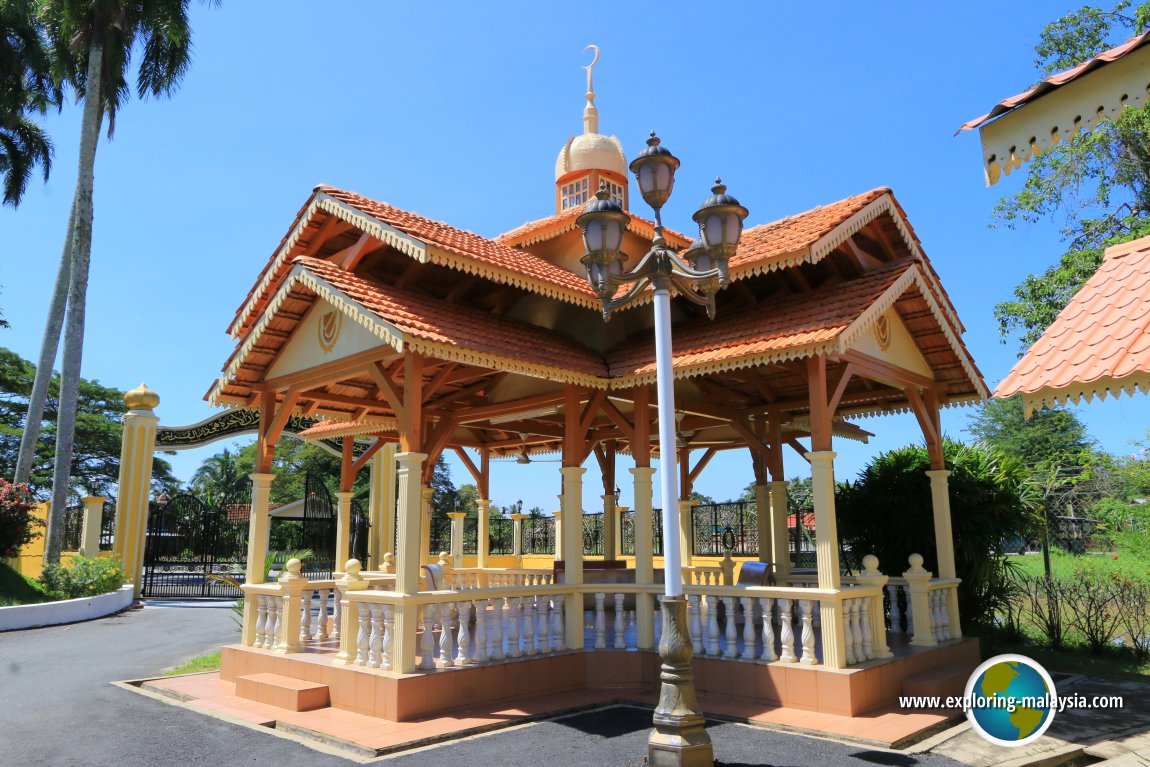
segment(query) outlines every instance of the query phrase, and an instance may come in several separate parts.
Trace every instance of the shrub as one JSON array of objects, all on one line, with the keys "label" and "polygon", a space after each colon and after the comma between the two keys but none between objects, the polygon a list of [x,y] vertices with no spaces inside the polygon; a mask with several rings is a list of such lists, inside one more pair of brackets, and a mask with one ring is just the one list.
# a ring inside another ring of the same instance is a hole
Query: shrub
[{"label": "shrub", "polygon": [[33,515],[36,504],[31,497],[27,484],[12,484],[0,477],[0,556],[15,557],[21,548],[37,538],[42,534],[37,528],[43,526],[43,521]]},{"label": "shrub", "polygon": [[1066,605],[1071,616],[1071,625],[1085,637],[1093,654],[1100,654],[1109,647],[1119,626],[1121,616],[1117,606],[1119,586],[1118,577],[1104,575],[1088,570],[1076,570],[1074,578],[1065,584]]},{"label": "shrub", "polygon": [[123,568],[117,560],[104,557],[93,558],[75,557],[69,566],[49,565],[44,568],[40,581],[45,590],[58,599],[72,599],[98,595],[115,591],[123,585],[125,578]]},{"label": "shrub", "polygon": [[1146,660],[1150,655],[1150,583],[1145,581],[1129,579],[1116,574],[1116,606],[1126,635],[1124,638],[1139,660]]},{"label": "shrub", "polygon": [[[968,446],[947,439],[944,445],[945,467],[951,471],[949,482],[956,574],[962,581],[958,593],[963,624],[992,626],[1006,606],[1007,592],[1004,586],[1012,573],[1005,555],[1008,540],[1030,537],[1039,523],[1036,490],[1019,462],[983,445]],[[895,575],[904,571],[909,553],[920,553],[924,558],[924,568],[938,574],[930,482],[925,472],[932,466],[924,446],[909,446],[876,456],[854,483],[842,483],[835,493],[840,536],[846,550],[844,561],[858,569],[865,554],[876,554],[885,573]]]}]

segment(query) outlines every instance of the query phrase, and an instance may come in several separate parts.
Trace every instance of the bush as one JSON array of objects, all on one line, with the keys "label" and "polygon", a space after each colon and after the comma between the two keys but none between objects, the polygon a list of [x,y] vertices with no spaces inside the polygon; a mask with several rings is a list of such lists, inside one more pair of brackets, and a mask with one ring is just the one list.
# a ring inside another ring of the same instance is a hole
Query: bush
[{"label": "bush", "polygon": [[[1039,522],[1036,490],[1019,462],[983,445],[968,446],[947,439],[944,445],[945,467],[951,471],[949,482],[956,574],[962,581],[958,593],[963,624],[993,626],[1010,596],[1007,585],[1011,577],[1011,564],[1006,557],[1008,540],[1031,537]],[[899,575],[906,567],[908,554],[919,553],[924,557],[924,568],[938,574],[930,482],[925,472],[932,466],[924,446],[909,446],[876,456],[854,483],[845,482],[836,490],[836,509],[841,540],[846,550],[845,562],[857,569],[864,555],[872,553],[879,557],[881,569],[889,575]]]},{"label": "bush", "polygon": [[95,558],[75,557],[67,567],[60,565],[49,565],[44,568],[40,581],[45,590],[58,599],[72,599],[98,595],[115,591],[123,585],[125,578],[123,568],[117,560],[104,557]]},{"label": "bush", "polygon": [[33,515],[36,504],[31,497],[27,484],[12,484],[0,477],[0,556],[15,557],[21,548],[37,538],[42,534],[36,527],[43,527],[43,521]]},{"label": "bush", "polygon": [[1024,597],[1028,622],[1040,631],[1052,649],[1060,650],[1064,647],[1066,624],[1064,614],[1067,610],[1068,588],[1068,580],[1055,576],[1047,577],[1043,575],[1021,575],[1016,579]]}]

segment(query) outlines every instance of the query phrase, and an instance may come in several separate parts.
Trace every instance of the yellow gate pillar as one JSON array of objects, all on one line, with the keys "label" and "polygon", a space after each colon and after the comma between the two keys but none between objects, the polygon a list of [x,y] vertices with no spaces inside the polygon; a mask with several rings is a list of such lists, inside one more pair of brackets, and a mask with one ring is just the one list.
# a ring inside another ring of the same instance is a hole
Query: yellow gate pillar
[{"label": "yellow gate pillar", "polygon": [[372,458],[369,464],[369,517],[371,528],[369,558],[369,569],[381,569],[384,554],[394,553],[396,509],[396,470],[395,459],[397,444],[389,443],[383,446]]},{"label": "yellow gate pillar", "polygon": [[102,528],[103,510],[106,499],[104,497],[91,496],[80,499],[84,509],[80,549],[79,554],[85,557],[93,558],[99,556],[99,544]]},{"label": "yellow gate pillar", "polygon": [[348,491],[340,491],[336,493],[337,499],[337,520],[335,558],[333,564],[334,570],[340,570],[352,555],[350,551],[351,529],[351,504],[354,492]]},{"label": "yellow gate pillar", "polygon": [[788,481],[772,481],[769,485],[771,521],[771,543],[776,575],[788,575],[791,570],[791,562],[789,548],[789,537],[788,519],[789,515],[788,486]]},{"label": "yellow gate pillar", "polygon": [[[427,457],[425,453],[409,452],[396,453],[398,472],[396,591],[402,594],[411,595],[418,594],[422,544],[423,490],[421,482],[422,466]],[[397,607],[395,618],[394,670],[400,673],[413,673],[416,669],[416,647],[418,615],[418,607],[405,602]]]},{"label": "yellow gate pillar", "polygon": [[157,394],[142,384],[124,395],[128,411],[123,418],[123,430],[116,516],[114,551],[124,568],[127,578],[135,587],[134,594],[137,599],[141,595],[142,571],[148,519],[155,440],[158,418],[153,412],[161,400]]},{"label": "yellow gate pillar", "polygon": [[477,567],[482,568],[488,567],[488,563],[490,544],[490,511],[491,501],[487,499],[477,499]]},{"label": "yellow gate pillar", "polygon": [[[561,523],[563,528],[562,541],[562,557],[564,561],[564,579],[566,584],[583,584],[583,549],[582,476],[587,470],[581,467],[566,466],[561,469],[563,479],[562,512]],[[580,592],[567,596],[565,613],[567,648],[573,650],[583,649],[584,644],[583,617],[583,600]]]},{"label": "yellow gate pillar", "polygon": [[[653,570],[653,477],[656,469],[649,467],[635,467],[630,470],[633,476],[634,496],[634,512],[635,568],[637,584],[650,584],[654,583]],[[639,649],[650,649],[654,647],[653,598],[651,594],[638,594],[636,598],[636,611],[637,645]]]}]

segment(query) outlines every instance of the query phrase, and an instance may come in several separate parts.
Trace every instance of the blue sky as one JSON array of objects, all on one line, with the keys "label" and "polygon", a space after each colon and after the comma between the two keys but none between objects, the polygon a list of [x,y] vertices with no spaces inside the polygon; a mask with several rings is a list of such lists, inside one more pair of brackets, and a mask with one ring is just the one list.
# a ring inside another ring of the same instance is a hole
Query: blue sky
[{"label": "blue sky", "polygon": [[[1055,221],[1014,231],[987,228],[994,202],[1020,185],[1021,175],[985,189],[975,133],[953,137],[955,127],[1036,80],[1032,48],[1043,25],[1080,2],[1029,3],[1027,13],[1003,15],[1002,3],[856,3],[727,3],[701,13],[699,3],[318,3],[283,1],[227,3],[215,11],[193,3],[196,60],[175,99],[131,102],[119,115],[115,140],[100,143],[96,171],[96,210],[84,375],[127,390],[144,380],[163,397],[158,413],[165,425],[192,423],[213,413],[202,398],[232,348],[224,327],[315,183],[333,184],[489,236],[554,212],[554,158],[568,136],[581,131],[584,46],[595,42],[603,51],[595,73],[601,132],[618,135],[631,158],[653,127],[683,163],[663,221],[684,231],[717,174],[752,212],[748,224],[766,222],[879,186],[893,188],[968,329],[965,339],[991,388],[1010,370],[1018,345],[1000,342],[992,310],[1026,274],[1041,270],[1063,251]],[[57,145],[50,183],[34,182],[20,210],[0,209],[0,304],[13,329],[0,332],[0,343],[35,360],[75,177],[80,110],[72,105],[45,122]],[[1145,399],[1125,399],[1084,406],[1079,412],[1103,448],[1120,454],[1147,431]],[[522,467],[498,463],[491,486],[494,502],[556,507],[557,463]],[[837,477],[853,477],[874,453],[922,439],[912,417],[861,420],[876,436],[868,446],[838,441]],[[696,488],[719,499],[737,496],[751,478],[749,458],[741,451],[715,458]],[[171,459],[183,479],[218,446]],[[963,437],[968,410],[944,414],[946,432]],[[599,491],[592,460],[587,478],[588,509]],[[789,453],[787,474],[804,474],[804,461]],[[456,464],[456,484],[469,480]]]}]

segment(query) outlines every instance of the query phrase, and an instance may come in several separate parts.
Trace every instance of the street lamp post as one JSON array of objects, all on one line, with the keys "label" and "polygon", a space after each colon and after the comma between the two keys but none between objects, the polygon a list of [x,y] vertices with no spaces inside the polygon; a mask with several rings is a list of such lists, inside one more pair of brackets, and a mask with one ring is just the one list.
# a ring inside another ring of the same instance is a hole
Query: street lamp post
[{"label": "street lamp post", "polygon": [[[712,194],[693,216],[701,234],[681,256],[665,243],[660,210],[669,198],[679,162],[652,132],[646,147],[630,165],[644,200],[654,209],[656,222],[652,247],[631,271],[623,272],[622,239],[630,218],[603,185],[578,219],[585,247],[584,264],[589,282],[602,303],[605,322],[613,311],[636,299],[649,285],[652,289],[655,319],[656,373],[664,546],[665,596],[661,597],[663,626],[659,650],[662,661],[660,699],[653,718],[654,728],[648,740],[648,760],[651,767],[713,765],[713,749],[694,690],[691,666],[692,648],[687,629],[687,601],[683,594],[679,536],[667,533],[679,529],[671,334],[670,291],[673,286],[680,295],[706,308],[708,317],[714,318],[716,293],[727,285],[727,265],[737,246],[748,211],[727,193],[718,178]],[[623,295],[615,297],[618,286],[631,284]]]}]

